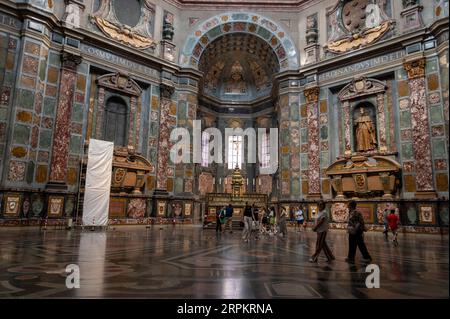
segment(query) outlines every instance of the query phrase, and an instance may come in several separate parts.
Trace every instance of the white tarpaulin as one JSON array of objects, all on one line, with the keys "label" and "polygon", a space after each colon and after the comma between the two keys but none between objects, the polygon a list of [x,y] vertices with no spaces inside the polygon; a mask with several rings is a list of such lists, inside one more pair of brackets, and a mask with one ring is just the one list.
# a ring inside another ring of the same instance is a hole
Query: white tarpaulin
[{"label": "white tarpaulin", "polygon": [[90,139],[89,145],[88,162],[87,166],[83,213],[83,225],[88,226],[106,226],[108,222],[108,218],[110,194],[112,167],[113,153],[114,145],[112,142]]}]

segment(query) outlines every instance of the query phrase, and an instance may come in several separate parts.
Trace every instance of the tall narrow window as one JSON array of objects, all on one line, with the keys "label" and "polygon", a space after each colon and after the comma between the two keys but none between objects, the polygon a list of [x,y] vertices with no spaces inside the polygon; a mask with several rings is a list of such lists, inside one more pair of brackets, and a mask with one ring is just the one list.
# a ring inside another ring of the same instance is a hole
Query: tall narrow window
[{"label": "tall narrow window", "polygon": [[127,146],[127,105],[121,98],[117,97],[112,97],[107,101],[105,111],[104,135],[104,140],[114,142],[115,146]]},{"label": "tall narrow window", "polygon": [[270,164],[270,135],[267,133],[265,133],[262,138],[260,166],[260,168],[269,168]]},{"label": "tall narrow window", "polygon": [[202,135],[202,166],[204,167],[208,167],[209,165],[209,159],[210,155],[209,148],[210,134],[207,132],[203,132]]},{"label": "tall narrow window", "polygon": [[242,144],[243,138],[242,136],[232,135],[234,136],[229,136],[228,143],[228,169],[234,169],[237,167],[242,168]]}]

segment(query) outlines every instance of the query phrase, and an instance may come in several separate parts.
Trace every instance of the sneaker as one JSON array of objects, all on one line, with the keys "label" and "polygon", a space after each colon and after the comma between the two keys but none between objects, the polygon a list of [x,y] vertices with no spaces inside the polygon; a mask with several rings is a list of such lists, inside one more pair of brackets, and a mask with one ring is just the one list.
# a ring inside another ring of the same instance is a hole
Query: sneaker
[{"label": "sneaker", "polygon": [[311,259],[310,257],[309,262],[314,263],[318,262],[316,261],[318,260],[314,260],[312,257]]},{"label": "sneaker", "polygon": [[370,263],[372,260],[372,258],[365,259],[365,258],[361,260],[365,263]]}]

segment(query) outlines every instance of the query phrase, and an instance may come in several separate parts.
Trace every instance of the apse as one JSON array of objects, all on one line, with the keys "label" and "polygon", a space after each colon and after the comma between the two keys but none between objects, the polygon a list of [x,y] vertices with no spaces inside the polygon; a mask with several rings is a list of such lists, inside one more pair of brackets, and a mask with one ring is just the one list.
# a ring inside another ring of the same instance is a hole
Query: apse
[{"label": "apse", "polygon": [[268,43],[256,36],[250,34],[238,33],[234,33],[225,35],[210,43],[202,55],[199,64],[199,68],[204,74],[203,80],[201,84],[201,89],[204,97],[211,103],[221,103],[236,104],[243,103],[247,104],[253,101],[261,101],[271,97],[273,88],[273,75],[279,71],[279,62],[274,52]]}]

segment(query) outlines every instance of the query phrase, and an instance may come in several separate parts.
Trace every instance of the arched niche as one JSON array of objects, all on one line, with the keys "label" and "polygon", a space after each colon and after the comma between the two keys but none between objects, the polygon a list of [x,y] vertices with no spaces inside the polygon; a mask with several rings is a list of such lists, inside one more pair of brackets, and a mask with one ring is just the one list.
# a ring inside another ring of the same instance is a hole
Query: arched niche
[{"label": "arched niche", "polygon": [[379,80],[365,77],[358,77],[348,84],[339,92],[338,96],[341,104],[344,127],[344,135],[345,145],[344,152],[346,156],[350,156],[356,149],[352,146],[354,140],[353,138],[352,125],[354,122],[352,118],[353,112],[360,103],[371,105],[370,109],[373,111],[372,120],[377,130],[377,148],[371,152],[383,154],[388,153],[389,149],[387,144],[386,135],[385,106],[385,97],[387,87],[385,83]]},{"label": "arched niche", "polygon": [[198,23],[195,29],[187,38],[184,46],[180,55],[179,62],[182,67],[197,69],[200,58],[203,52],[212,41],[224,35],[232,33],[248,33],[256,36],[267,42],[276,54],[280,67],[280,71],[295,70],[299,69],[299,56],[293,41],[280,25],[265,17],[255,13],[235,12],[225,13],[213,17],[205,21]]},{"label": "arched niche", "polygon": [[140,113],[136,110],[141,109],[140,98],[142,91],[140,87],[135,81],[125,74],[117,72],[100,76],[97,80],[97,84],[99,88],[98,94],[95,138],[100,139],[104,137],[106,121],[105,109],[110,98],[114,97],[115,101],[121,101],[127,105],[127,140],[124,146],[133,148],[134,149],[139,149],[139,143],[140,139],[139,135],[140,129]]},{"label": "arched niche", "polygon": [[124,99],[117,95],[113,95],[106,100],[105,114],[105,118],[103,124],[103,140],[114,142],[115,146],[125,147],[128,143],[128,124],[129,111],[128,106]]}]

